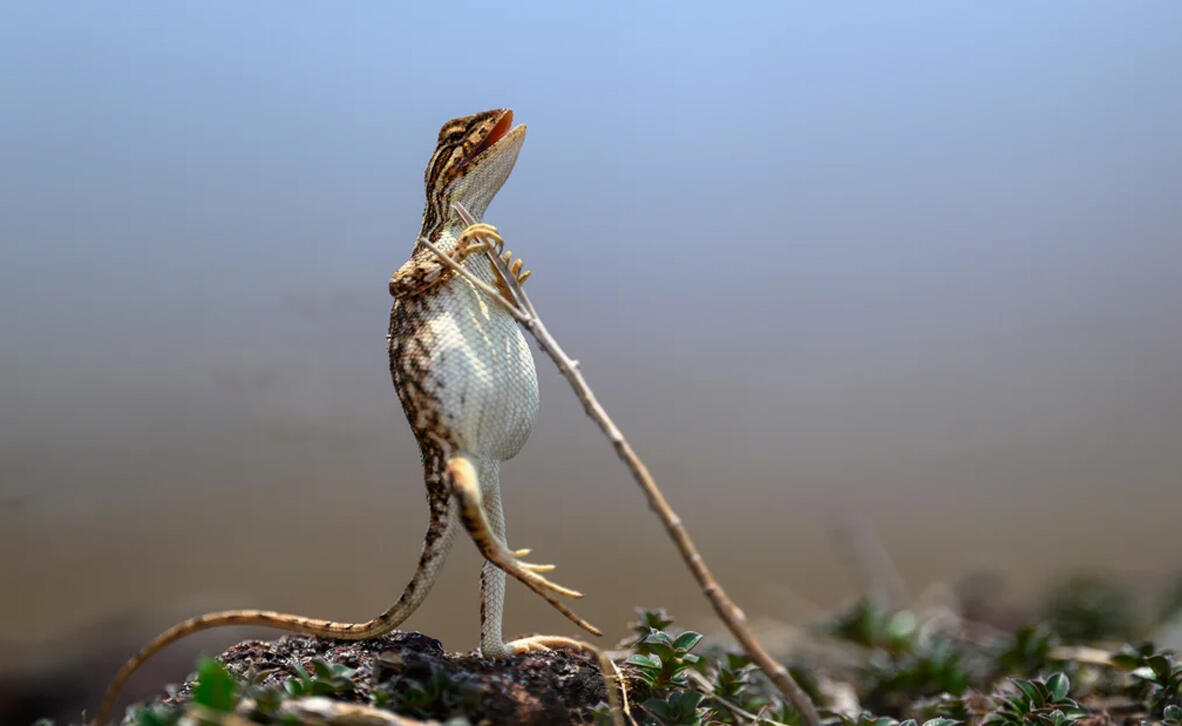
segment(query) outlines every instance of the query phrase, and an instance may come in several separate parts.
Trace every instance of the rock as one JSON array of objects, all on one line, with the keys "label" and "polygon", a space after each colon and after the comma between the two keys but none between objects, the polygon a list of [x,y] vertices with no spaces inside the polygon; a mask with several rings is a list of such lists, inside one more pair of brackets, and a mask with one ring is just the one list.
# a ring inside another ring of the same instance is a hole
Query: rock
[{"label": "rock", "polygon": [[[606,699],[604,684],[597,660],[590,653],[559,650],[537,652],[496,659],[446,652],[437,640],[415,632],[399,632],[367,641],[347,641],[305,636],[286,636],[274,641],[247,641],[231,647],[219,658],[230,671],[243,680],[252,672],[257,686],[282,688],[283,683],[300,675],[296,665],[311,673],[315,659],[356,669],[351,679],[354,689],[328,695],[331,703],[318,694],[285,702],[282,711],[298,715],[304,723],[343,724],[414,724],[462,717],[475,724],[520,726],[595,723],[591,710]],[[178,693],[177,700],[187,700],[192,684],[188,684]]]}]

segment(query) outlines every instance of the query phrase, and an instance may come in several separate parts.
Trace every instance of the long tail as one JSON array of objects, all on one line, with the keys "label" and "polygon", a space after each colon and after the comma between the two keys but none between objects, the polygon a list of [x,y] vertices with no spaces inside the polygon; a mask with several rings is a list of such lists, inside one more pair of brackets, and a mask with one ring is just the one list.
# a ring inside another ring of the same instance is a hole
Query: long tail
[{"label": "long tail", "polygon": [[94,724],[100,726],[107,723],[112,708],[125,682],[147,660],[171,643],[198,632],[223,626],[244,625],[271,627],[299,633],[349,640],[362,640],[386,634],[402,623],[418,607],[433,585],[454,539],[458,517],[450,497],[433,497],[429,488],[431,519],[416,571],[396,602],[379,616],[362,623],[337,622],[272,611],[249,609],[211,612],[188,619],[162,632],[123,665],[108,687]]}]

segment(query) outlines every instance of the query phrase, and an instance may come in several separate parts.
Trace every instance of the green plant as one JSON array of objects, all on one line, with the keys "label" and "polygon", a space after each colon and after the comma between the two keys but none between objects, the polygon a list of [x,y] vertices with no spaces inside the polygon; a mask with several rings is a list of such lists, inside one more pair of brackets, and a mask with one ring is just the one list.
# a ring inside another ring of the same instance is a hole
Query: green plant
[{"label": "green plant", "polygon": [[1004,650],[996,657],[996,670],[1002,674],[1032,676],[1047,668],[1051,661],[1051,650],[1061,642],[1059,636],[1045,625],[1029,625],[1018,628]]},{"label": "green plant", "polygon": [[1132,599],[1127,589],[1114,581],[1094,576],[1081,575],[1069,579],[1057,586],[1048,596],[1045,607],[1047,621],[1052,630],[1069,642],[1089,642],[1110,638],[1124,639],[1134,636],[1137,629],[1137,620]]},{"label": "green plant", "polygon": [[[192,703],[202,714],[215,717],[232,712],[239,702],[243,692],[234,676],[219,662],[212,658],[204,657],[199,660],[192,692]],[[181,709],[157,703],[138,707],[134,712],[132,720],[136,726],[173,726],[179,723],[183,713]]]},{"label": "green plant", "polygon": [[907,610],[890,611],[873,600],[860,600],[840,615],[829,625],[823,629],[833,636],[869,648],[881,649],[896,655],[908,652],[915,646],[919,621],[915,614]]},{"label": "green plant", "polygon": [[659,723],[669,726],[698,726],[702,725],[705,709],[699,709],[699,705],[705,696],[701,692],[690,690],[675,692],[665,698],[649,698],[643,704],[644,709],[657,719]]},{"label": "green plant", "polygon": [[1007,697],[999,697],[996,709],[983,720],[983,726],[1023,726],[1027,725],[1066,726],[1089,716],[1089,712],[1068,696],[1071,681],[1062,673],[1056,673],[1044,680],[1038,679],[1030,680],[1010,678],[1016,692]]},{"label": "green plant", "polygon": [[870,650],[861,668],[860,689],[863,704],[874,711],[901,714],[907,705],[918,698],[935,696],[942,693],[961,694],[969,683],[969,673],[964,663],[961,644],[949,638],[925,632],[921,618],[910,610],[889,611],[871,600],[863,600],[853,605],[823,630],[834,637],[859,645]]},{"label": "green plant", "polygon": [[330,664],[318,659],[310,662],[314,672],[310,674],[297,663],[294,667],[297,677],[285,681],[283,685],[285,692],[294,697],[312,695],[326,695],[351,692],[355,689],[355,685],[351,679],[357,671],[340,664]]},{"label": "green plant", "polygon": [[755,679],[759,669],[743,654],[727,653],[718,663],[711,681],[711,692],[707,702],[713,711],[715,719],[723,723],[736,723],[741,716],[734,711],[736,707],[747,713],[757,713],[769,704],[770,699],[756,687]]},{"label": "green plant", "polygon": [[1163,712],[1169,706],[1182,706],[1182,664],[1177,664],[1173,652],[1166,650],[1157,651],[1151,643],[1144,643],[1138,646],[1125,645],[1111,658],[1115,664],[1130,671],[1132,676],[1136,679],[1132,695],[1143,702],[1152,712]]},{"label": "green plant", "polygon": [[972,716],[967,697],[963,695],[957,696],[945,693],[937,696],[918,700],[910,706],[910,715],[928,720],[943,719],[968,723]]},{"label": "green plant", "polygon": [[641,622],[634,625],[633,630],[638,633],[642,624],[648,626],[648,631],[633,644],[635,652],[624,661],[632,676],[646,685],[651,695],[641,704],[645,712],[660,724],[683,726],[699,726],[709,709],[700,707],[705,696],[702,692],[691,689],[688,674],[690,668],[705,671],[707,663],[702,657],[691,652],[701,641],[703,636],[695,631],[686,631],[674,636],[652,625],[667,627],[673,622],[663,611],[641,611]]},{"label": "green plant", "polygon": [[947,641],[937,640],[902,655],[884,657],[872,654],[865,669],[867,683],[865,701],[873,708],[895,709],[901,704],[917,698],[945,693],[957,695],[963,692],[968,684],[969,676],[962,662],[961,652],[956,645]]},{"label": "green plant", "polygon": [[396,713],[421,718],[447,718],[457,716],[473,708],[480,698],[480,689],[466,677],[453,677],[440,667],[432,666],[428,677],[424,680],[405,677],[396,682],[392,691],[388,691],[388,696],[382,699],[384,704]]},{"label": "green plant", "polygon": [[628,645],[636,645],[653,630],[662,631],[672,625],[674,620],[664,608],[649,609],[637,608],[638,620],[629,623],[628,627],[634,634],[634,638],[628,641]]},{"label": "green plant", "polygon": [[702,658],[690,652],[701,640],[703,636],[693,631],[686,631],[674,638],[664,631],[652,630],[635,645],[637,652],[626,659],[625,663],[632,667],[633,674],[655,692],[672,688],[687,688],[689,684],[686,671],[700,663]]},{"label": "green plant", "polygon": [[[892,718],[876,716],[868,712],[863,712],[856,717],[838,716],[838,722],[843,726],[918,726],[918,722],[914,719],[908,719],[900,722]],[[936,718],[924,722],[923,726],[957,726],[961,721],[947,718]]]}]

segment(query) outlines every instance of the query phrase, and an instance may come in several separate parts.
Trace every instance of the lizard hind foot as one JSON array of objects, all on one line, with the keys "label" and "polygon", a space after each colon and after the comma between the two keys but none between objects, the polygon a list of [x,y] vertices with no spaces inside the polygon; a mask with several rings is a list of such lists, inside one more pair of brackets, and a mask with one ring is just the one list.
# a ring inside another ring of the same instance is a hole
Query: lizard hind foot
[{"label": "lizard hind foot", "polygon": [[536,635],[517,639],[505,643],[505,649],[512,655],[550,650],[567,649],[584,651],[597,654],[596,650],[589,644],[569,637],[559,636]]},{"label": "lizard hind foot", "polygon": [[[501,255],[502,261],[508,266],[510,273],[516,280],[519,285],[523,284],[532,274],[531,270],[522,270],[524,261],[520,258],[513,260],[512,251],[506,250]],[[497,290],[507,299],[513,300],[514,296],[496,264],[490,259],[489,266],[494,273]]]}]

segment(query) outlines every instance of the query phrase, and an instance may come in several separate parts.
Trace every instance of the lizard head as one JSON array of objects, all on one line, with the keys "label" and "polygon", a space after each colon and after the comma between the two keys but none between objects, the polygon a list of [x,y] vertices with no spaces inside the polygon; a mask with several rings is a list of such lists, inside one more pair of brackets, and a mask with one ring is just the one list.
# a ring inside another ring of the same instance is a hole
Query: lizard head
[{"label": "lizard head", "polygon": [[427,200],[421,234],[430,238],[449,223],[459,223],[459,219],[450,206],[455,202],[461,202],[475,217],[480,218],[511,172],[524,139],[526,129],[524,125],[513,126],[513,112],[508,109],[497,109],[447,121],[440,130],[436,148],[427,166],[425,177]]}]

